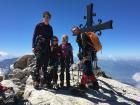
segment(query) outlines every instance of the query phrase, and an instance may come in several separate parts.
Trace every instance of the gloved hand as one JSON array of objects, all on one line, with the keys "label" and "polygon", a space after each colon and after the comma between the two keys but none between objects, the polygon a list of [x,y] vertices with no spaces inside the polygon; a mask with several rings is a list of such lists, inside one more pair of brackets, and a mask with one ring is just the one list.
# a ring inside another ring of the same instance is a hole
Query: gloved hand
[{"label": "gloved hand", "polygon": [[32,52],[35,53],[35,48],[32,48]]}]

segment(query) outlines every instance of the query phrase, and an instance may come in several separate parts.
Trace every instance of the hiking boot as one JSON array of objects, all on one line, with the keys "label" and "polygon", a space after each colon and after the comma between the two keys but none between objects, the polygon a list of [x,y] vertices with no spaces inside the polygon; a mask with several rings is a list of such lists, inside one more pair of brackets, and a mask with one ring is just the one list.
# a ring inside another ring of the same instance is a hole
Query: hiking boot
[{"label": "hiking boot", "polygon": [[46,88],[50,89],[54,87],[53,86],[51,83],[47,83],[46,86]]},{"label": "hiking boot", "polygon": [[93,90],[97,90],[98,92],[99,88],[99,85],[97,81],[95,82],[93,82]]},{"label": "hiking boot", "polygon": [[87,87],[85,85],[81,84],[79,85],[79,89],[83,90],[87,90]]},{"label": "hiking boot", "polygon": [[59,87],[60,86],[56,83],[53,83],[53,89],[57,90]]},{"label": "hiking boot", "polygon": [[70,86],[70,81],[67,81],[66,85],[68,89]]},{"label": "hiking boot", "polygon": [[63,88],[64,86],[64,81],[61,81],[60,83],[60,87]]}]

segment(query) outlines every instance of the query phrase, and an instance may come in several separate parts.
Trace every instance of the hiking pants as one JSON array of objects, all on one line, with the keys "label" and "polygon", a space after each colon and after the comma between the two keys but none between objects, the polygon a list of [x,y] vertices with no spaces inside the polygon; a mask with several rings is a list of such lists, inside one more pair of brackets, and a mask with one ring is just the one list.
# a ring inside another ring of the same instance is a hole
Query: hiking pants
[{"label": "hiking pants", "polygon": [[84,63],[83,61],[83,67],[82,65],[83,69],[83,73],[82,77],[81,82],[82,85],[86,86],[86,85],[89,79],[90,80],[91,80],[94,85],[97,81],[95,76],[93,72],[93,70],[92,61],[88,60],[87,59]]},{"label": "hiking pants", "polygon": [[66,81],[67,85],[70,85],[70,69],[69,71],[70,67],[70,59],[68,58],[63,59],[65,58],[61,59],[61,67],[60,80],[62,82],[64,82],[64,73],[66,69]]},{"label": "hiking pants", "polygon": [[48,75],[47,69],[50,56],[50,52],[49,49],[45,49],[47,50],[44,50],[44,52],[39,51],[35,53],[36,59],[36,66],[33,72],[33,80],[36,81],[40,81],[40,71],[42,68],[43,75],[45,82],[50,82],[49,73]]}]

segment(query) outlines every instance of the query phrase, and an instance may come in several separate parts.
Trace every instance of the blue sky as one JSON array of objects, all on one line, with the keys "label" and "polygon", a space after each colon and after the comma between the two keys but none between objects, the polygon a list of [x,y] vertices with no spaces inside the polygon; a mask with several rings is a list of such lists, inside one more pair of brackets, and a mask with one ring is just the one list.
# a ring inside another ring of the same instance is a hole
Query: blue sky
[{"label": "blue sky", "polygon": [[74,50],[75,55],[76,55],[78,48],[77,44],[75,42],[75,37],[73,37],[71,32],[70,30],[73,25],[78,25],[82,23],[84,24],[83,16],[86,15],[86,5],[92,2],[94,3],[94,10],[96,13],[96,17],[94,17],[95,23],[100,17],[103,21],[103,22],[107,21],[111,19],[114,21],[113,26],[113,30],[106,30],[102,32],[102,36],[100,38],[101,41],[103,46],[102,54],[100,53],[99,52],[98,56],[121,56],[126,57],[139,56],[140,58],[140,25],[140,13],[139,15],[140,7],[139,8],[140,1],[138,0],[0,0],[0,52],[5,52],[11,55],[22,55],[26,53],[31,53],[32,37],[35,25],[42,20],[42,13],[47,10],[51,12],[52,16],[51,24],[53,27],[54,31],[54,35],[58,36],[61,43],[61,37],[64,33],[69,35],[70,42],[72,43]]}]

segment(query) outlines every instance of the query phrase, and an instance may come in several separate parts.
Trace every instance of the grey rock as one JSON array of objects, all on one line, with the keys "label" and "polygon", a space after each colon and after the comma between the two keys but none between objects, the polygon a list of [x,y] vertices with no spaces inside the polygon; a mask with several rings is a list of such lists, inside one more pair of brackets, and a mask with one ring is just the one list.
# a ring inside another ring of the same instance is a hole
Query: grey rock
[{"label": "grey rock", "polygon": [[32,60],[34,57],[34,55],[25,55],[23,56],[16,61],[14,65],[15,70],[17,68],[22,69],[26,68],[30,63],[31,65]]}]

